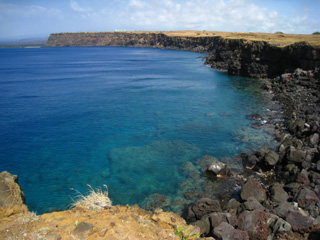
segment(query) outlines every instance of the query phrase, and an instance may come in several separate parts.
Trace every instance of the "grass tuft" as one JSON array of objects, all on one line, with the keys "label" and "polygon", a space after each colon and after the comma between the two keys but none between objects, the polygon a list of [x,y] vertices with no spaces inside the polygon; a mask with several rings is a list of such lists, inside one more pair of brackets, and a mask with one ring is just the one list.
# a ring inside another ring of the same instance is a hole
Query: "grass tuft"
[{"label": "grass tuft", "polygon": [[72,207],[82,207],[86,208],[90,210],[98,210],[110,208],[112,205],[112,201],[109,199],[108,194],[108,189],[106,185],[103,186],[107,189],[105,190],[100,189],[102,188],[95,189],[97,190],[93,189],[89,184],[88,186],[90,190],[89,194],[85,196],[80,193],[80,192],[76,190],[77,191],[79,195],[76,197],[79,199],[73,202]]}]

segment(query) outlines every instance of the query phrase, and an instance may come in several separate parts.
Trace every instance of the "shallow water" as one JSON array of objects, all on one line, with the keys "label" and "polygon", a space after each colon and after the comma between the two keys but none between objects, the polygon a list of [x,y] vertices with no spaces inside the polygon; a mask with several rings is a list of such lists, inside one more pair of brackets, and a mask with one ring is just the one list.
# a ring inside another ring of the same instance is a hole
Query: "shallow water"
[{"label": "shallow water", "polygon": [[[185,169],[186,164],[193,163],[205,154],[210,154],[218,158],[231,157],[251,147],[264,146],[272,140],[271,136],[258,129],[249,127],[252,121],[247,119],[247,114],[258,113],[265,116],[269,98],[260,90],[260,84],[255,80],[238,77],[232,77],[215,71],[204,65],[201,54],[182,51],[136,48],[96,47],[89,48],[0,49],[0,171],[6,170],[19,176],[19,182],[24,191],[29,209],[40,213],[67,208],[76,194],[73,188],[85,194],[89,183],[93,188],[107,184],[114,204],[141,204],[150,194],[159,193],[174,198],[183,198],[183,184],[187,177]],[[239,163],[233,162],[230,167],[236,169],[242,168]]]}]

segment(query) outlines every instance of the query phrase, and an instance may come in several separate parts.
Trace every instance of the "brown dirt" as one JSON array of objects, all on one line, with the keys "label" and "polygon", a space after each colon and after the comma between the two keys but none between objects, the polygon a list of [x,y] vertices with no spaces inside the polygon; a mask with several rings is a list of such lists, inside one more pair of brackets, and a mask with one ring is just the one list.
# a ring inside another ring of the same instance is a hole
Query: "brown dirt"
[{"label": "brown dirt", "polygon": [[[136,205],[134,206],[114,206],[109,209],[94,211],[87,210],[79,207],[66,211],[49,213],[39,216],[29,212],[25,213],[21,213],[8,217],[0,217],[0,239],[23,239],[27,240],[46,239],[118,239],[124,240],[157,239],[181,239],[173,232],[179,227],[184,227],[186,233],[193,234],[199,233],[199,228],[190,225],[186,225],[185,220],[173,213],[169,212],[164,212],[160,210],[154,212],[146,211]],[[187,238],[191,240],[195,238]]]}]

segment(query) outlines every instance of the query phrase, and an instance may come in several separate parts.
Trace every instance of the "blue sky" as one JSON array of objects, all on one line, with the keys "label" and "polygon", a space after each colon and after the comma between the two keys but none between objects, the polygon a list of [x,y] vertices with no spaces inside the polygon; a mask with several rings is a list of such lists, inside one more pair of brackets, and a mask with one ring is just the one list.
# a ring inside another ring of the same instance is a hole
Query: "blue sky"
[{"label": "blue sky", "polygon": [[160,31],[171,30],[197,30],[220,31],[249,32],[272,32],[281,31],[285,33],[297,33],[310,34],[316,31],[320,31],[320,0],[198,0],[83,0],[0,0],[0,39],[36,37],[46,37],[53,32],[103,31],[128,30],[156,30]]}]

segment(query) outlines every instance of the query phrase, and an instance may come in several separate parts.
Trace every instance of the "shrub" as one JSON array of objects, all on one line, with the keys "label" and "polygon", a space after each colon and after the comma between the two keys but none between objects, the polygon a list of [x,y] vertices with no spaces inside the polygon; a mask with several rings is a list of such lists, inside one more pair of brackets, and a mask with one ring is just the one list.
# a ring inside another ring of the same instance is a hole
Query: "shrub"
[{"label": "shrub", "polygon": [[72,207],[82,207],[86,208],[90,210],[98,210],[110,208],[112,205],[112,201],[109,199],[108,194],[108,189],[106,185],[103,186],[107,189],[105,190],[101,190],[103,189],[99,188],[95,191],[89,184],[88,186],[90,190],[90,193],[86,196],[82,195],[79,191],[76,191],[80,194],[77,196],[78,200],[73,202]]},{"label": "shrub", "polygon": [[312,35],[320,35],[320,32],[317,31],[317,32],[312,33]]},{"label": "shrub", "polygon": [[280,31],[278,31],[274,33],[278,34],[284,34],[284,33]]}]

